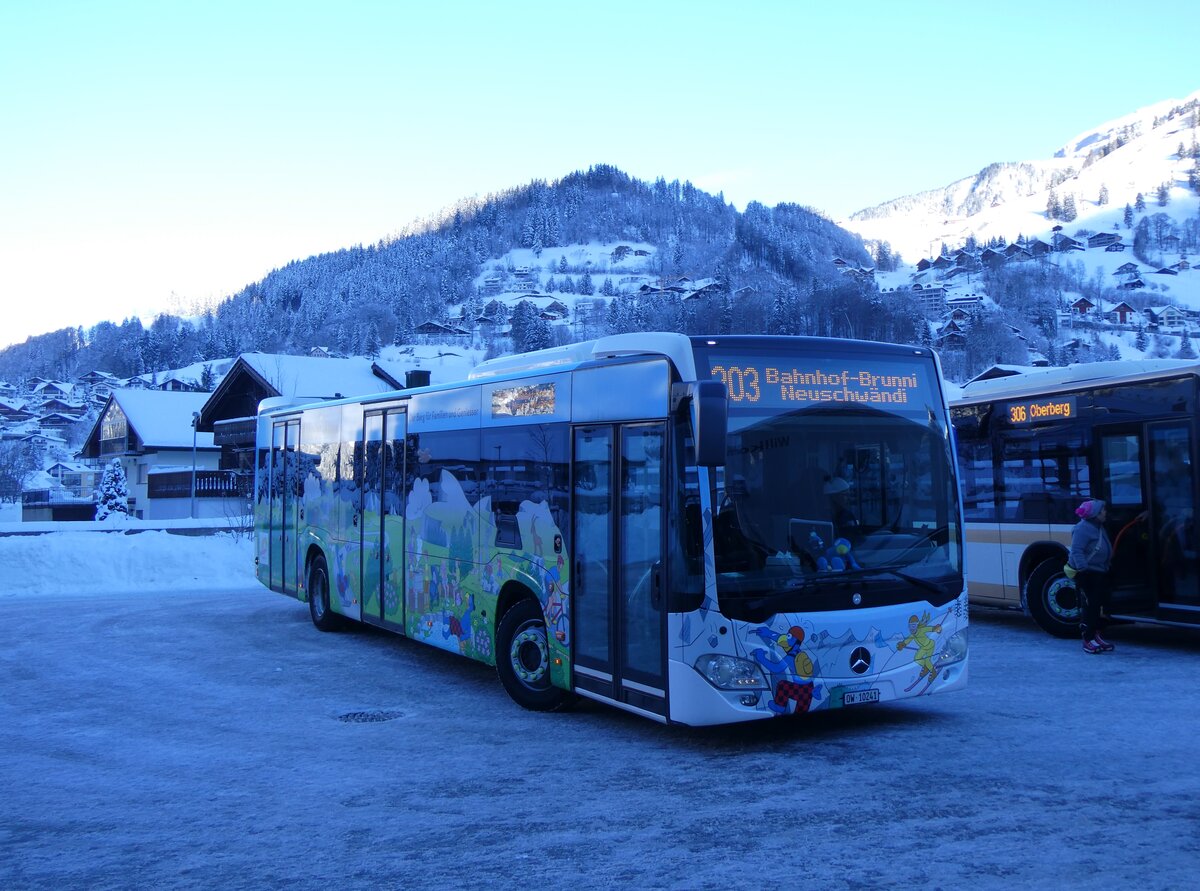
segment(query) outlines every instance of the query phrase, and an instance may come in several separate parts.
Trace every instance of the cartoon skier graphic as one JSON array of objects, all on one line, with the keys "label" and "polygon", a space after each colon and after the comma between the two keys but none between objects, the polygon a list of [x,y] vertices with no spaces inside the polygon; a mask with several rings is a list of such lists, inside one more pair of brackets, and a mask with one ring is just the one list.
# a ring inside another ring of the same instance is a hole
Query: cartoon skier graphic
[{"label": "cartoon skier graphic", "polygon": [[926,685],[920,692],[925,693],[936,678],[937,673],[933,661],[936,643],[930,634],[940,634],[942,630],[942,623],[949,615],[948,611],[937,624],[930,625],[930,616],[927,610],[918,618],[915,614],[909,618],[909,634],[896,644],[897,652],[903,651],[911,644],[916,647],[915,663],[922,668],[917,678],[905,691],[911,691],[923,679],[928,678]]},{"label": "cartoon skier graphic", "polygon": [[806,635],[802,627],[791,626],[786,633],[776,636],[773,630],[764,626],[757,629],[755,633],[767,643],[784,651],[780,658],[771,658],[765,649],[755,649],[753,654],[758,663],[770,672],[775,683],[773,700],[766,704],[772,712],[782,715],[789,713],[789,702],[795,702],[795,714],[809,711],[812,701],[820,698],[812,680],[813,666],[811,658],[800,649]]}]

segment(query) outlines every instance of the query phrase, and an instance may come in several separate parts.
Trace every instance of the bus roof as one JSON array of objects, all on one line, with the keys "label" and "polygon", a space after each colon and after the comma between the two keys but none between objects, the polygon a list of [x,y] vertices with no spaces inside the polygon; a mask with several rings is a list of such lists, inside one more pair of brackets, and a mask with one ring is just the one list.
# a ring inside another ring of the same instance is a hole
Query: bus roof
[{"label": "bus roof", "polygon": [[562,370],[602,358],[643,355],[659,355],[670,358],[684,381],[696,381],[696,369],[689,338],[683,334],[663,332],[639,332],[613,335],[593,340],[524,353],[499,357],[481,362],[467,375],[470,381],[496,377],[548,371],[554,369]]},{"label": "bus roof", "polygon": [[1159,360],[1115,361],[1075,364],[1062,367],[1045,367],[1033,368],[983,380],[972,381],[960,387],[960,394],[951,399],[952,406],[965,405],[1023,396],[1033,396],[1060,391],[1143,381],[1184,374],[1200,375],[1200,360]]}]

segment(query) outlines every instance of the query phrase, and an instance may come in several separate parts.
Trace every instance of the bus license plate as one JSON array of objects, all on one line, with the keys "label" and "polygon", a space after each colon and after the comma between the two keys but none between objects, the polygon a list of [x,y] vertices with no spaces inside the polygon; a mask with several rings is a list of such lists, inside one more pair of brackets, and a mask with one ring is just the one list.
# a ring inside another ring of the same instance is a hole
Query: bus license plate
[{"label": "bus license plate", "polygon": [[877,688],[859,691],[847,692],[843,694],[843,705],[849,705],[876,702],[880,700],[880,692]]}]

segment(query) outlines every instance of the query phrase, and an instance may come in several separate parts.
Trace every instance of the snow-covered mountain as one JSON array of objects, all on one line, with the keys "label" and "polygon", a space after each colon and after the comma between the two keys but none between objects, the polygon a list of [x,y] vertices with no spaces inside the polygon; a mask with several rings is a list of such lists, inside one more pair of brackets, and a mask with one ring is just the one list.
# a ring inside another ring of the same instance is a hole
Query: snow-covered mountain
[{"label": "snow-covered mountain", "polygon": [[[868,240],[886,240],[908,263],[937,255],[943,242],[952,248],[962,246],[971,235],[981,244],[997,237],[1011,243],[1020,235],[1048,239],[1055,224],[1071,235],[1082,228],[1094,232],[1123,230],[1125,205],[1134,206],[1139,193],[1143,196],[1147,213],[1163,212],[1179,225],[1197,216],[1200,198],[1189,182],[1200,161],[1192,156],[1200,131],[1200,89],[1184,99],[1159,102],[1081,133],[1058,148],[1048,159],[992,164],[975,175],[958,180],[942,188],[902,197],[856,212],[838,224]],[[1060,205],[1074,204],[1074,212],[1052,219],[1047,214],[1052,192]],[[1166,184],[1167,205],[1159,205],[1159,191]]]}]

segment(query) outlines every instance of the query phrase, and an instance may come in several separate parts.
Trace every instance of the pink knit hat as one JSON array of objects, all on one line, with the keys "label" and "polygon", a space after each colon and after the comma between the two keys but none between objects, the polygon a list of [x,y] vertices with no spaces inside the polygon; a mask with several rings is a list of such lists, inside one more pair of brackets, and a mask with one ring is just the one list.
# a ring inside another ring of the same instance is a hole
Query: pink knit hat
[{"label": "pink knit hat", "polygon": [[1105,501],[1098,499],[1084,501],[1075,511],[1076,515],[1083,519],[1088,519],[1096,516],[1105,508]]}]

